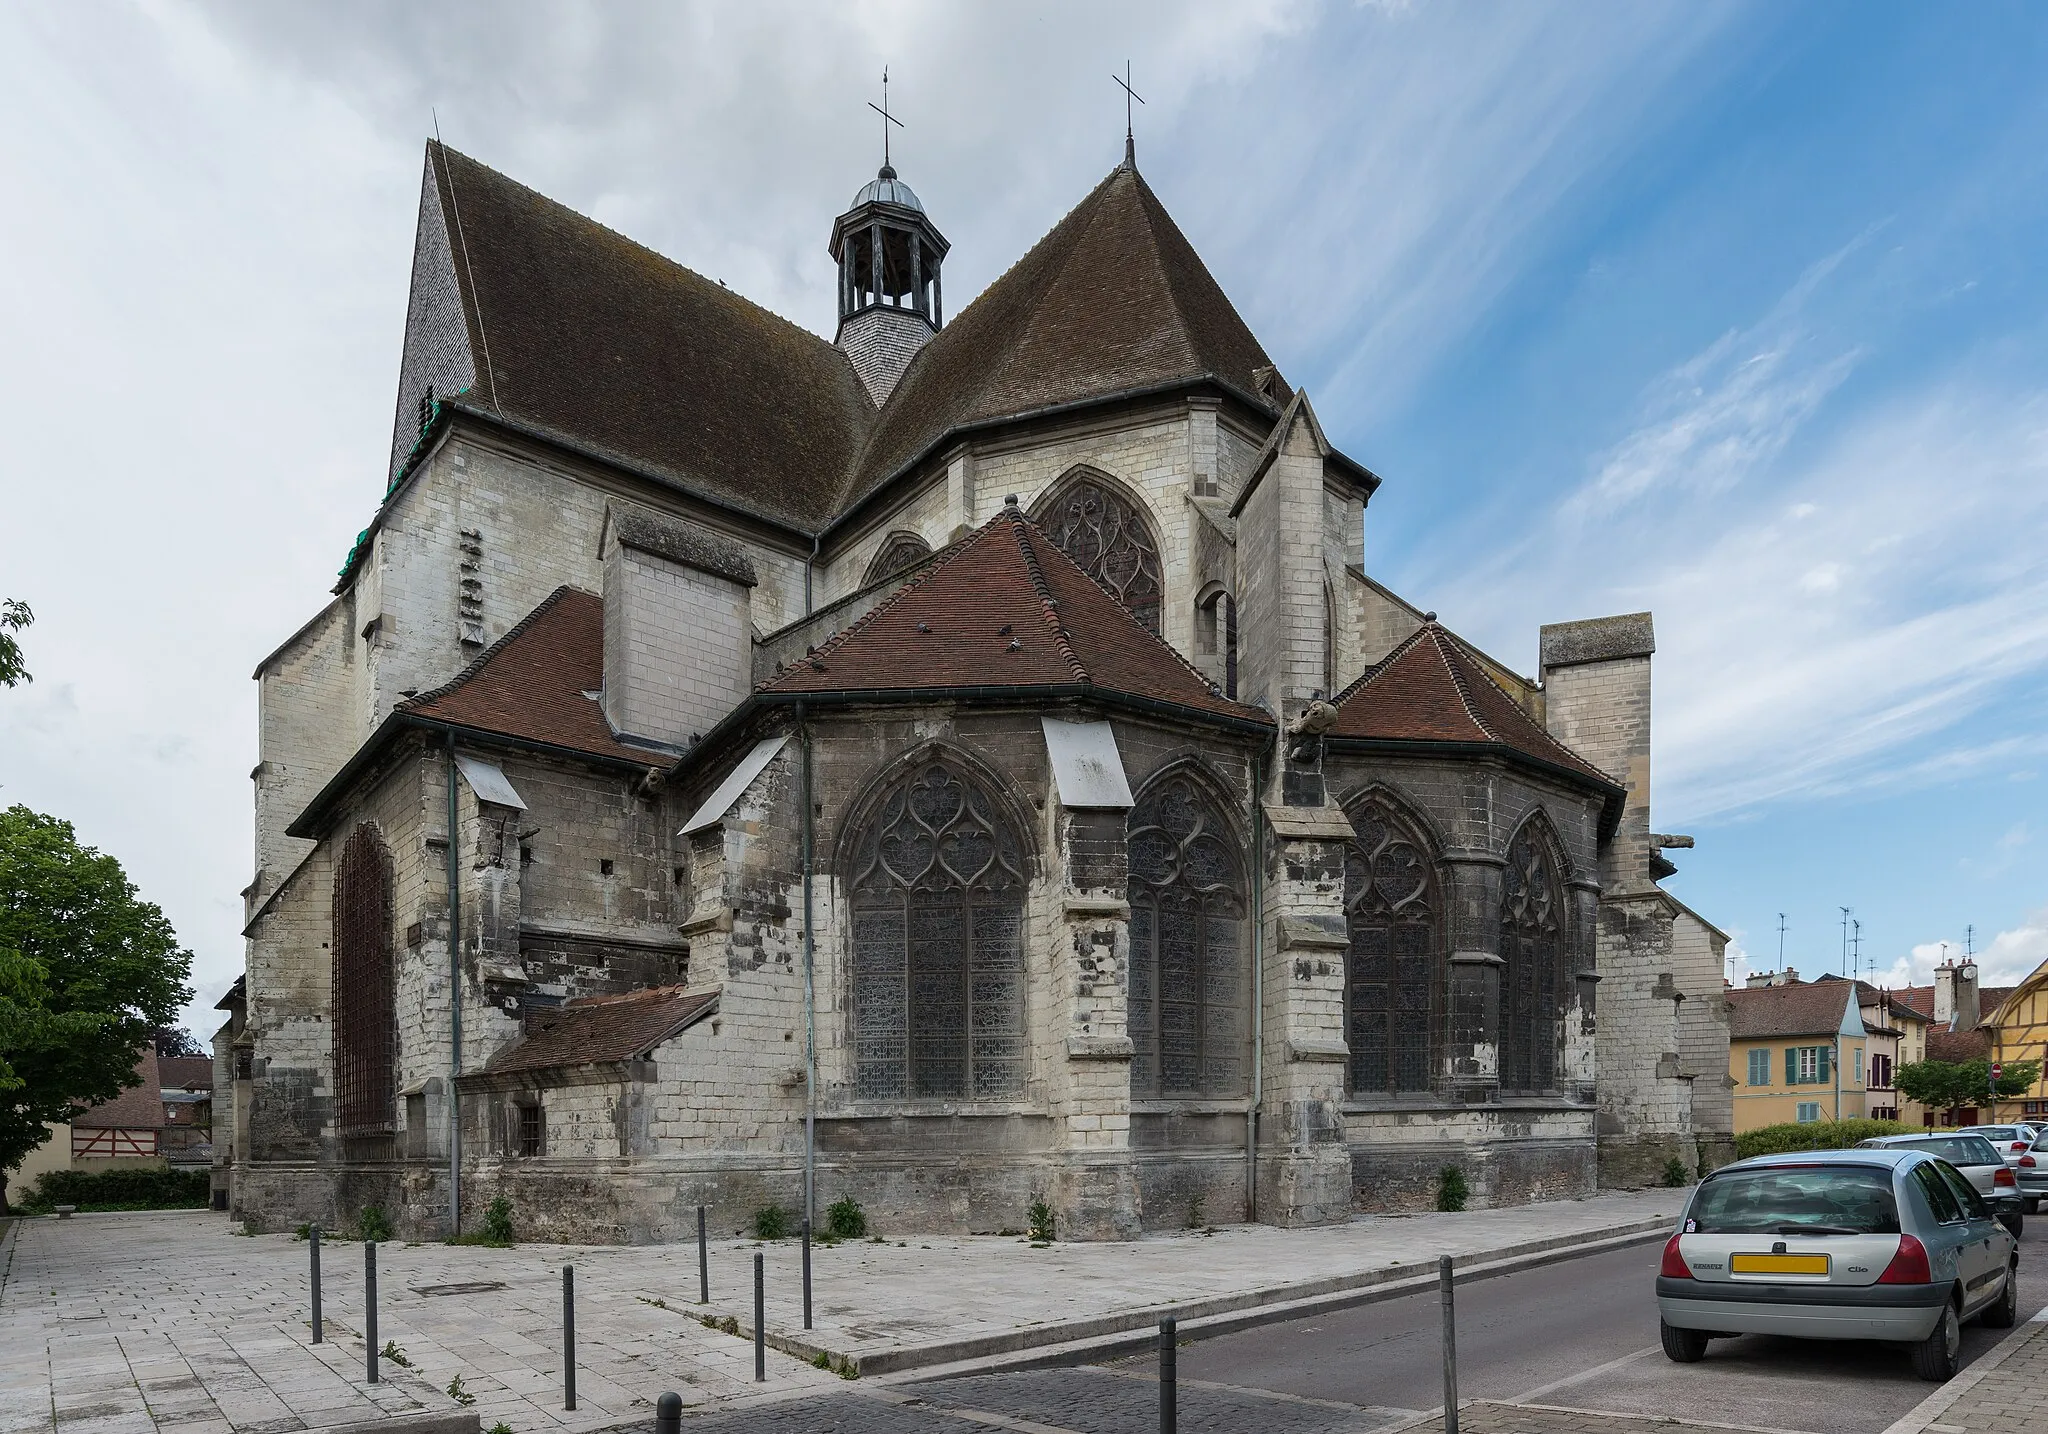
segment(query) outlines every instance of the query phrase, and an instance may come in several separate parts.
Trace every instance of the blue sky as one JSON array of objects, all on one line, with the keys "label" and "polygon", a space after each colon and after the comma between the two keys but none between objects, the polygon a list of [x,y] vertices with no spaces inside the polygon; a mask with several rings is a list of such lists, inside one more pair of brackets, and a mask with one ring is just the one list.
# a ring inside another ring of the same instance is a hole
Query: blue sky
[{"label": "blue sky", "polygon": [[1854,906],[1879,973],[1903,981],[1973,925],[1993,982],[2048,959],[2043,695],[2048,685],[2048,285],[2038,261],[2048,226],[2048,13],[2029,5],[1336,3],[691,5],[443,4],[429,32],[396,0],[345,7],[139,3],[0,7],[0,508],[0,593],[33,603],[32,687],[0,696],[0,796],[70,816],[164,905],[198,955],[196,1027],[240,963],[238,891],[249,877],[255,661],[316,608],[377,497],[390,430],[422,145],[437,112],[448,142],[819,331],[832,323],[828,224],[877,163],[867,101],[890,64],[899,165],[953,243],[946,291],[956,310],[1057,220],[1120,157],[1124,106],[1108,72],[1135,65],[1139,163],[1292,382],[1307,387],[1333,437],[1387,480],[1366,521],[1372,571],[1523,671],[1542,622],[1650,607],[1658,617],[1655,826],[1698,836],[1671,889],[1730,931],[1756,968],[1774,964],[1778,912],[1789,914],[1788,957],[1809,975],[1836,962],[1839,905]]}]

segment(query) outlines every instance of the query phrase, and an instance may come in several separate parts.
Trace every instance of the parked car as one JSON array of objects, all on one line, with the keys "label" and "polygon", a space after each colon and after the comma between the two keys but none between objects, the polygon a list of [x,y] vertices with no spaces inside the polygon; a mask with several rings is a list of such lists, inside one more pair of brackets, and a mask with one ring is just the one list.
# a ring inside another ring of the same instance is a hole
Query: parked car
[{"label": "parked car", "polygon": [[2036,1140],[2019,1157],[2014,1171],[2027,1214],[2038,1213],[2044,1200],[2048,1200],[2048,1142]]},{"label": "parked car", "polygon": [[1962,1173],[2016,1239],[2023,1231],[2025,1208],[2016,1173],[1993,1144],[1981,1135],[1957,1132],[1881,1137],[1861,1142],[1858,1148],[1916,1148],[1943,1159]]},{"label": "parked car", "polygon": [[1975,1317],[1992,1327],[2009,1328],[2017,1321],[2017,1240],[1996,1218],[1970,1181],[1944,1159],[1912,1147],[1865,1145],[1854,1149],[1761,1156],[1722,1167],[1700,1183],[1664,1251],[1656,1286],[1663,1349],[1674,1362],[1699,1361],[1711,1339],[1761,1333],[1821,1339],[1869,1339],[1906,1344],[1921,1378],[1944,1381],[1958,1369],[1961,1322]]},{"label": "parked car", "polygon": [[2039,1130],[2024,1124],[2008,1125],[1986,1125],[1962,1127],[1955,1133],[1980,1134],[1990,1141],[2010,1166],[2017,1167],[2021,1156],[2029,1151],[2039,1137]]}]

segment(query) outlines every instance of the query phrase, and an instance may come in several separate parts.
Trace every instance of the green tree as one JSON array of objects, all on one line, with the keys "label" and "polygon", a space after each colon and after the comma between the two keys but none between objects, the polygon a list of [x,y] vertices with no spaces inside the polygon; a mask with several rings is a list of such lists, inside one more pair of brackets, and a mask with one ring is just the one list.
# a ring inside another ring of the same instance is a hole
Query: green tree
[{"label": "green tree", "polygon": [[191,992],[186,982],[192,960],[158,906],[140,899],[117,860],[78,843],[72,825],[17,805],[0,812],[0,1175],[15,1168],[46,1136],[44,1123],[65,1121],[80,1108],[107,1100],[135,1082],[136,1054],[158,1028],[168,1027]]},{"label": "green tree", "polygon": [[33,614],[27,604],[15,599],[0,600],[0,687],[11,687],[33,680],[26,667],[19,644],[12,631],[27,627],[34,621]]},{"label": "green tree", "polygon": [[[1990,1083],[1988,1060],[1954,1063],[1929,1060],[1899,1066],[1893,1076],[1897,1090],[1933,1111],[1944,1112],[1958,1107],[1979,1105],[1985,1100]],[[2004,1061],[1997,1089],[1999,1097],[2012,1098],[2027,1094],[2039,1077],[2040,1063],[2036,1061]]]}]

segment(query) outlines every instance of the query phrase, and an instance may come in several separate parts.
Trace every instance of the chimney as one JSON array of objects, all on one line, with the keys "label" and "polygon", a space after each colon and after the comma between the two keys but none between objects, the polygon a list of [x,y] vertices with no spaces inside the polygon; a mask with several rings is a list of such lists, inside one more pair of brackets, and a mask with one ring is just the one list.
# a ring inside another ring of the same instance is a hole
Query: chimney
[{"label": "chimney", "polygon": [[1954,994],[1955,1016],[1953,1029],[1957,1031],[1973,1030],[1981,1020],[1978,968],[1973,961],[1966,961],[1956,968],[1954,975]]},{"label": "chimney", "polygon": [[1650,769],[1651,667],[1655,644],[1651,614],[1646,612],[1542,626],[1539,635],[1545,721],[1549,733],[1609,776],[1627,790],[1619,829],[1604,858],[1603,893],[1628,893],[1654,888],[1655,875],[1650,827]]},{"label": "chimney", "polygon": [[752,679],[753,634],[749,602],[756,575],[745,550],[728,538],[679,519],[616,503],[608,512],[602,541],[604,622],[603,712],[619,737],[678,751],[686,750],[693,734],[707,732],[747,695]]},{"label": "chimney", "polygon": [[1776,972],[1756,972],[1749,975],[1746,980],[1745,987],[1749,989],[1768,988],[1776,983]]},{"label": "chimney", "polygon": [[1933,982],[1934,1020],[1938,1024],[1950,1027],[1956,1012],[1955,967],[1953,963],[1945,962],[1935,969]]}]

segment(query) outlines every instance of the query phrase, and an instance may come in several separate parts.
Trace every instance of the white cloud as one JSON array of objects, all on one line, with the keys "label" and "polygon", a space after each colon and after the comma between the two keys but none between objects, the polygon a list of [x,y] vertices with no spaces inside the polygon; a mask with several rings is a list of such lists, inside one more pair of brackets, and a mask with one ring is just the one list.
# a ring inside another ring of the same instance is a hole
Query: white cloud
[{"label": "white cloud", "polygon": [[[1988,943],[1977,941],[1974,958],[1978,966],[1980,987],[2011,986],[2019,983],[2048,960],[2048,907],[2029,913],[2018,926],[1998,932]],[[1870,978],[1885,986],[1926,985],[1932,981],[1935,968],[1945,960],[1961,962],[1967,948],[1965,933],[1956,933],[1951,937],[1921,942]]]}]

